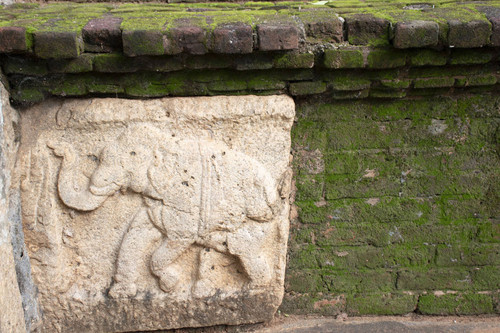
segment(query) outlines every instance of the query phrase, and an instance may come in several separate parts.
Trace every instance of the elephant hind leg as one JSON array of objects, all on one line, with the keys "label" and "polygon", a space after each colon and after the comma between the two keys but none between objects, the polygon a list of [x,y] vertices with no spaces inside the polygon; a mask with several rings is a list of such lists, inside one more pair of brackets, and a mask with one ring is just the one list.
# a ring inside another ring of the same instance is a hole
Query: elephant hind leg
[{"label": "elephant hind leg", "polygon": [[180,240],[174,240],[164,239],[160,246],[153,254],[151,260],[151,270],[159,279],[159,287],[165,292],[171,292],[179,282],[180,274],[176,268],[172,267],[172,263],[190,247],[194,242],[194,240],[188,240],[184,239]]},{"label": "elephant hind leg", "polygon": [[123,239],[120,247],[116,264],[116,272],[114,276],[114,283],[111,288],[109,295],[114,298],[127,297],[135,296],[137,290],[136,283],[141,271],[139,265],[144,258],[142,257],[150,245],[161,238],[161,234],[151,223],[146,211],[142,208],[134,217]]}]

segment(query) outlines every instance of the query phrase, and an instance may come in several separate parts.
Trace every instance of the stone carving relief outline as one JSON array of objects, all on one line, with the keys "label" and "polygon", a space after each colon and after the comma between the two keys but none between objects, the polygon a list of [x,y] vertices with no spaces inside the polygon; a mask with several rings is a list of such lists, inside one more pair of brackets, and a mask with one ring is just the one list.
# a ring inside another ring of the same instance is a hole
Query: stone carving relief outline
[{"label": "stone carving relief outline", "polygon": [[[93,211],[99,208],[108,197],[118,191],[131,191],[142,195],[144,203],[133,218],[121,244],[117,259],[113,285],[109,293],[112,298],[133,297],[137,292],[136,282],[137,274],[136,263],[141,252],[139,245],[159,241],[160,245],[154,252],[150,261],[150,272],[158,279],[159,287],[166,293],[172,293],[179,282],[179,266],[172,263],[191,247],[196,245],[238,258],[244,270],[250,287],[265,286],[272,277],[271,260],[263,250],[267,229],[281,209],[281,200],[278,185],[263,165],[248,155],[231,149],[221,142],[206,140],[177,139],[167,136],[154,126],[146,124],[134,124],[101,150],[97,167],[93,172],[86,188],[78,188],[76,178],[82,176],[75,173],[78,157],[72,144],[49,141],[48,145],[62,160],[58,180],[58,194],[66,206],[81,211]],[[214,291],[204,279],[201,263],[192,291],[194,297],[209,296]],[[199,255],[202,262],[204,254],[202,250]]]}]

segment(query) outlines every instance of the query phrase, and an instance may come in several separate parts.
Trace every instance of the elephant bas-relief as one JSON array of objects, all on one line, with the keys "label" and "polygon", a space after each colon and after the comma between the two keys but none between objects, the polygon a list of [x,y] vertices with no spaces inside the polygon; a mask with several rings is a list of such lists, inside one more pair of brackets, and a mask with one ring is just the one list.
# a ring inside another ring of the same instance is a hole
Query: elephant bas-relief
[{"label": "elephant bas-relief", "polygon": [[[91,211],[96,209],[111,195],[119,191],[129,190],[142,195],[144,204],[134,216],[121,244],[117,259],[113,285],[109,293],[111,297],[133,297],[137,292],[136,284],[139,274],[136,264],[145,250],[156,241],[160,244],[153,252],[150,262],[151,273],[158,278],[160,288],[167,293],[173,293],[180,280],[182,267],[173,263],[191,247],[196,245],[238,258],[247,276],[248,284],[255,287],[264,286],[272,279],[272,263],[265,250],[267,227],[281,209],[281,199],[277,183],[262,164],[250,156],[229,148],[223,143],[211,140],[179,139],[167,135],[154,126],[142,124],[131,126],[102,149],[96,168],[93,172],[86,187],[79,190],[75,180],[81,177],[75,166],[79,163],[77,154],[69,143],[48,143],[55,155],[63,158],[58,178],[58,190],[60,198],[67,206],[80,211]],[[199,270],[191,291],[195,297],[207,296],[207,290],[203,275]]]}]

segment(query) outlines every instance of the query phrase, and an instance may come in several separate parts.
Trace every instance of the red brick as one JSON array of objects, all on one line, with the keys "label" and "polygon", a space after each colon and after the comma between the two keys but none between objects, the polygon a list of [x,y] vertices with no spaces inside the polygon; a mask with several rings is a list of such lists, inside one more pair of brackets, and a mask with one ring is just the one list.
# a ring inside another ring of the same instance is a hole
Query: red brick
[{"label": "red brick", "polygon": [[257,26],[257,30],[259,42],[259,49],[263,51],[290,50],[298,48],[299,41],[299,37],[298,30],[295,26],[287,25],[273,25],[263,24]]},{"label": "red brick", "polygon": [[214,39],[213,51],[216,53],[235,54],[245,54],[253,52],[253,41],[252,28],[250,25],[242,24],[231,24],[227,25],[219,26],[213,31]]},{"label": "red brick", "polygon": [[0,53],[14,53],[23,52],[27,51],[26,34],[26,29],[23,27],[0,27]]},{"label": "red brick", "polygon": [[170,37],[168,40],[167,53],[171,54],[186,53],[197,55],[202,55],[208,52],[206,42],[207,44],[207,40],[206,31],[199,27],[195,26],[184,26],[180,27],[175,27],[170,30]]},{"label": "red brick", "polygon": [[481,47],[488,44],[491,34],[491,24],[486,20],[476,20],[467,22],[463,22],[458,20],[451,20],[447,23],[449,24],[448,42],[450,46],[461,48],[470,48]]},{"label": "red brick", "polygon": [[122,20],[121,18],[109,17],[90,20],[82,30],[82,34],[85,45],[85,50],[91,52],[111,52],[117,50],[121,50],[122,46],[122,34],[120,29],[120,25]]},{"label": "red brick", "polygon": [[83,48],[83,42],[80,36],[78,36],[76,32],[63,32],[43,31],[34,33],[34,45],[35,53],[38,57],[47,59],[48,58],[75,58],[79,56]]}]

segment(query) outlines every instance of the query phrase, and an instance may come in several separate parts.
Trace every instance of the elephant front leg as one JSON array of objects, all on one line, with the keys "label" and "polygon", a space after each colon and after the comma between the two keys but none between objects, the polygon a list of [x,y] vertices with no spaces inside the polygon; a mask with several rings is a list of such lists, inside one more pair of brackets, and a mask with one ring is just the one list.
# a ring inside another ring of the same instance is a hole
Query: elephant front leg
[{"label": "elephant front leg", "polygon": [[132,297],[136,295],[137,291],[136,281],[139,277],[142,270],[140,264],[144,259],[145,254],[152,243],[158,241],[162,236],[160,232],[153,226],[145,209],[141,209],[134,217],[122,241],[116,263],[116,272],[114,278],[114,283],[111,288],[109,295],[114,298],[127,297]]},{"label": "elephant front leg", "polygon": [[190,239],[172,240],[165,238],[159,248],[154,252],[151,261],[151,269],[154,275],[158,276],[160,288],[165,292],[171,292],[176,286],[180,278],[180,272],[172,263],[189,248],[195,241]]}]

